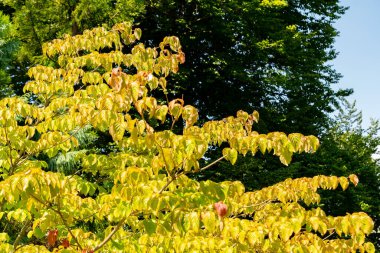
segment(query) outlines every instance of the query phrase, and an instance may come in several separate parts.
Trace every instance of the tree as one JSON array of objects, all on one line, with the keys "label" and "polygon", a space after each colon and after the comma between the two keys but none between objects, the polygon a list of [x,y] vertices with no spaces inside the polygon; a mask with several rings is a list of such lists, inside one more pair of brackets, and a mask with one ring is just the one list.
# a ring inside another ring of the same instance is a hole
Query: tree
[{"label": "tree", "polygon": [[[135,41],[141,37],[141,30],[122,22],[109,30],[98,28],[73,37],[67,36],[63,40],[57,39],[45,45],[43,51],[46,57],[55,59],[60,66],[36,66],[29,69],[28,73],[32,80],[25,85],[24,90],[33,94],[33,99],[27,100],[21,97],[9,97],[0,101],[0,166],[2,180],[0,184],[0,224],[4,228],[0,235],[0,247],[1,251],[46,252],[53,249],[57,252],[93,252],[97,251],[158,252],[171,250],[181,252],[193,250],[226,252],[277,251],[360,251],[375,252],[374,245],[365,241],[374,224],[367,214],[358,212],[338,217],[327,216],[320,207],[315,206],[320,200],[318,189],[335,189],[340,185],[345,191],[350,182],[357,186],[357,175],[340,176],[316,176],[312,178],[289,179],[258,191],[246,192],[243,184],[236,181],[217,183],[208,180],[197,182],[187,176],[207,169],[224,158],[234,165],[239,154],[273,152],[283,164],[288,164],[295,152],[315,152],[319,143],[317,138],[296,133],[287,135],[281,132],[261,134],[251,129],[259,116],[256,111],[250,114],[240,110],[235,117],[230,116],[219,121],[209,121],[197,126],[198,110],[179,98],[161,103],[151,95],[153,91],[167,93],[167,75],[178,72],[178,65],[184,62],[184,53],[177,37],[165,37],[158,47],[151,48]],[[112,136],[114,150],[107,154],[83,149],[75,135],[85,127],[97,129]],[[79,164],[75,171],[65,174],[49,170],[44,158],[81,150],[76,157]],[[198,166],[200,161],[211,144],[224,145],[223,156],[203,167]],[[126,45],[134,45],[130,54],[124,54],[121,50]],[[181,133],[173,133],[175,123],[183,127]]]},{"label": "tree", "polygon": [[330,1],[307,0],[301,1],[292,0],[268,1],[235,0],[231,1],[200,0],[186,1],[167,0],[165,1],[146,1],[146,13],[135,20],[145,27],[145,43],[153,46],[166,34],[181,36],[181,41],[189,59],[178,75],[173,76],[170,80],[174,85],[174,94],[183,94],[184,98],[199,109],[201,120],[225,117],[240,109],[249,110],[253,108],[260,111],[261,119],[258,130],[265,132],[279,130],[286,132],[300,132],[317,135],[327,126],[329,115],[333,110],[338,97],[350,94],[349,90],[336,92],[331,88],[339,79],[340,75],[327,63],[337,56],[332,44],[338,33],[332,24],[343,14],[346,8],[340,6],[338,0]]},{"label": "tree", "polygon": [[11,79],[9,72],[11,68],[10,64],[14,59],[14,55],[18,45],[17,41],[13,38],[14,28],[10,22],[9,17],[5,15],[0,11],[0,55],[1,59],[0,64],[0,98],[11,95],[12,93],[12,88],[10,87]]},{"label": "tree", "polygon": [[350,91],[335,92],[331,86],[337,83],[340,76],[327,63],[337,56],[332,45],[337,32],[332,25],[345,11],[338,0],[329,1],[309,0],[300,1],[292,0],[285,1],[241,0],[228,1],[202,0],[185,1],[179,0],[151,1],[146,0],[92,1],[85,0],[77,1],[65,0],[58,3],[49,1],[27,1],[5,0],[4,5],[13,8],[13,12],[8,10],[12,17],[12,21],[18,28],[18,34],[22,44],[19,56],[20,60],[18,64],[24,70],[12,76],[19,95],[26,80],[22,75],[29,66],[39,62],[41,44],[54,38],[59,38],[66,33],[74,35],[86,29],[104,24],[111,26],[120,21],[133,19],[143,27],[146,39],[142,38],[145,44],[153,47],[167,34],[181,36],[182,44],[190,59],[179,74],[169,77],[169,81],[173,84],[169,89],[169,98],[184,96],[189,103],[196,105],[200,112],[200,121],[212,118],[221,118],[234,114],[238,109],[248,110],[255,109],[261,111],[261,120],[258,129],[262,132],[280,130],[288,133],[292,132],[319,135],[328,122],[328,114],[334,110],[332,106],[339,95],[348,95]]},{"label": "tree", "polygon": [[[371,215],[375,222],[375,232],[371,236],[371,241],[380,249],[380,190],[380,165],[378,160],[374,157],[380,144],[379,132],[380,128],[378,121],[372,121],[371,125],[365,130],[362,126],[362,114],[356,109],[355,105],[343,100],[341,109],[331,125],[333,125],[326,135],[317,156],[313,160],[315,168],[318,163],[318,172],[323,171],[324,174],[330,174],[343,175],[349,173],[357,174],[361,179],[360,185],[353,191],[349,190],[344,192],[333,192],[325,193],[322,203],[329,207],[328,213],[335,215],[341,215],[347,212],[364,211]],[[313,166],[309,166],[309,171],[306,175],[313,176],[311,170]]]},{"label": "tree", "polygon": [[2,3],[2,9],[6,10],[12,18],[12,23],[17,27],[17,37],[21,43],[17,55],[18,61],[13,64],[15,68],[20,68],[17,74],[14,72],[13,82],[15,85],[16,94],[22,95],[22,89],[27,79],[25,75],[29,67],[38,64],[49,64],[48,58],[40,58],[42,44],[55,38],[59,38],[66,34],[76,35],[81,33],[86,29],[92,28],[97,26],[106,25],[112,26],[116,23],[123,21],[132,21],[134,17],[144,12],[144,5],[142,0],[121,0],[113,1],[109,0],[97,1],[82,0],[78,1],[69,0],[59,1],[49,1],[39,0],[35,1],[29,0],[24,1],[12,0],[4,0]]}]

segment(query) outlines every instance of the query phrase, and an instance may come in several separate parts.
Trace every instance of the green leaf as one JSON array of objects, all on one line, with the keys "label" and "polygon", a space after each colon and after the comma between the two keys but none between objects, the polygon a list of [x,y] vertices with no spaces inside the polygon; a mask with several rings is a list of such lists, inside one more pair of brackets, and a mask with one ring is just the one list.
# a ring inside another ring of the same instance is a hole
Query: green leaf
[{"label": "green leaf", "polygon": [[40,239],[44,237],[45,237],[45,233],[39,228],[41,227],[36,227],[33,231],[33,235],[38,239]]}]

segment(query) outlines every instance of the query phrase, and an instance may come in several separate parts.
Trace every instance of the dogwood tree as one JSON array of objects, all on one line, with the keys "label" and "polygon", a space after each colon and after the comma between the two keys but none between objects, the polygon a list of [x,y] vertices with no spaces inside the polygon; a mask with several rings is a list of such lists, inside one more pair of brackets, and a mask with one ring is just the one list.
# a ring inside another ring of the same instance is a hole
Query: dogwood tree
[{"label": "dogwood tree", "polygon": [[[295,152],[314,152],[319,144],[317,137],[293,133],[288,135],[282,132],[258,133],[251,128],[259,119],[259,113],[239,111],[233,116],[199,125],[197,109],[180,98],[168,99],[166,76],[177,71],[186,58],[177,37],[167,37],[154,49],[137,42],[141,36],[141,30],[123,22],[109,30],[102,28],[84,31],[83,35],[69,36],[44,44],[43,53],[52,62],[51,66],[36,66],[29,69],[30,81],[23,87],[28,96],[6,98],[0,101],[0,251],[12,252],[208,252],[320,252],[375,251],[373,244],[366,242],[366,236],[372,232],[373,222],[367,214],[360,212],[338,217],[327,216],[318,204],[320,200],[319,190],[344,190],[351,184],[359,184],[356,174],[342,177],[320,175],[312,178],[289,179],[275,185],[253,192],[246,192],[243,184],[239,182],[198,181],[191,179],[189,175],[205,170],[224,158],[234,164],[239,154],[272,153],[287,165]],[[109,147],[86,148],[79,134],[85,129],[91,129],[112,137]],[[73,169],[57,172],[47,162],[59,156],[69,157],[77,163]],[[211,146],[223,147],[222,157],[213,161],[206,159],[206,153]],[[133,50],[126,54],[129,45]]]}]

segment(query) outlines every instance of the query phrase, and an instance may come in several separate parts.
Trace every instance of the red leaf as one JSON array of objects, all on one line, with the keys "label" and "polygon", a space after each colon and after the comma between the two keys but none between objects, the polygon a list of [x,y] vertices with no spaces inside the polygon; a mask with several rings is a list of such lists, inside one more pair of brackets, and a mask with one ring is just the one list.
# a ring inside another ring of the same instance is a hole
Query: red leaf
[{"label": "red leaf", "polygon": [[214,207],[219,217],[223,218],[227,213],[228,208],[226,204],[225,205],[222,201],[218,201],[220,202],[214,203]]},{"label": "red leaf", "polygon": [[48,243],[49,246],[53,247],[55,244],[57,240],[58,236],[58,230],[56,229],[52,229],[54,230],[49,230],[48,233],[47,237]]},{"label": "red leaf", "polygon": [[69,247],[70,245],[70,243],[68,239],[66,238],[64,238],[61,242],[61,244],[65,249]]}]

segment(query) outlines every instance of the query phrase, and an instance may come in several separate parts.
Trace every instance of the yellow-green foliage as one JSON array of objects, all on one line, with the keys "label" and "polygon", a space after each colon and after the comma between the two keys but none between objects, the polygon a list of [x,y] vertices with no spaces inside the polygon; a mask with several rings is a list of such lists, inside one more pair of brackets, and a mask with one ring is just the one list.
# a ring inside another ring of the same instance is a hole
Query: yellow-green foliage
[{"label": "yellow-green foliage", "polygon": [[[0,232],[0,252],[43,252],[51,250],[61,252],[187,252],[355,252],[356,250],[374,252],[374,246],[366,241],[366,236],[372,231],[373,221],[364,213],[355,213],[340,217],[327,216],[317,205],[320,199],[317,189],[336,190],[339,186],[346,190],[350,181],[355,185],[359,182],[355,174],[348,177],[322,176],[308,178],[290,179],[259,191],[247,192],[241,182],[194,181],[186,175],[206,169],[216,162],[225,159],[234,164],[239,154],[273,153],[285,164],[290,163],[293,153],[316,151],[319,145],[318,138],[297,133],[287,135],[280,132],[260,134],[252,130],[252,125],[260,119],[258,113],[237,112],[236,117],[228,117],[219,121],[209,121],[202,125],[197,124],[198,113],[196,108],[179,99],[164,102],[152,96],[152,91],[157,90],[166,94],[166,77],[171,73],[175,73],[185,57],[177,37],[166,37],[157,48],[148,48],[137,42],[141,35],[141,29],[132,29],[131,24],[121,23],[108,30],[97,28],[80,35],[53,41],[43,46],[45,55],[57,61],[59,68],[41,66],[31,67],[28,73],[32,80],[26,84],[24,90],[34,94],[29,102],[16,96],[0,100],[0,224],[7,224]],[[74,133],[87,126],[110,133],[116,147],[115,151],[107,155],[87,151],[75,156],[81,167],[71,175],[48,171],[46,162],[38,159],[81,149]],[[210,145],[226,145],[221,158],[202,168],[199,163]],[[120,75],[121,91],[110,89],[112,67],[122,66],[131,72]],[[182,134],[175,134],[170,128],[158,131],[152,122],[161,127],[177,124],[184,127]],[[221,200],[228,207],[227,215],[218,215],[213,205]],[[92,175],[93,181],[78,177],[83,172]],[[134,44],[130,54],[124,54],[125,45]],[[111,185],[108,189],[100,186],[98,179]],[[19,228],[16,234],[9,234],[14,227]]]}]

